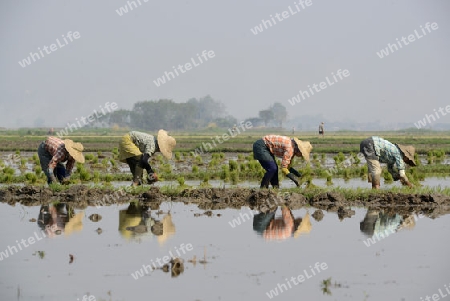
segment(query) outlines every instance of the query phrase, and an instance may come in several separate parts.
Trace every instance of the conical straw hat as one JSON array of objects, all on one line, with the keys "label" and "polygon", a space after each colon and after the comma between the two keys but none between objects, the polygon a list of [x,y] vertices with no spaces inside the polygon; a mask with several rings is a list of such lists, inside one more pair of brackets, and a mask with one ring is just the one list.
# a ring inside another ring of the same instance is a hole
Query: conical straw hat
[{"label": "conical straw hat", "polygon": [[168,135],[167,131],[160,129],[162,130],[159,130],[157,135],[158,145],[160,150],[164,157],[168,158],[166,159],[171,159],[172,157],[172,152],[176,145],[176,139]]}]

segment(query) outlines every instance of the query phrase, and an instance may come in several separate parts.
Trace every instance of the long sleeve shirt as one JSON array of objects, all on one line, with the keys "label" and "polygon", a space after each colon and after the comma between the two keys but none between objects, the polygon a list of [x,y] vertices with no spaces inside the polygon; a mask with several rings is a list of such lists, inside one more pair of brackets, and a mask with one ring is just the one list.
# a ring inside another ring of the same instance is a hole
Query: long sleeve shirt
[{"label": "long sleeve shirt", "polygon": [[143,154],[149,154],[151,157],[156,151],[156,146],[155,137],[152,135],[136,131],[132,131],[130,132],[129,133],[130,137],[133,142],[139,149]]},{"label": "long sleeve shirt", "polygon": [[294,228],[294,219],[291,214],[289,208],[282,208],[282,219],[276,219],[272,220],[265,231],[264,230],[263,237],[267,240],[283,240],[288,238],[292,235]]},{"label": "long sleeve shirt", "polygon": [[293,157],[300,154],[299,150],[295,146],[294,142],[289,137],[276,135],[268,135],[263,137],[264,142],[269,149],[272,154],[277,157],[282,158],[281,165],[282,170],[285,175],[289,173],[288,168],[293,165]]},{"label": "long sleeve shirt", "polygon": [[75,164],[75,160],[68,152],[65,147],[63,140],[56,137],[50,136],[45,141],[45,150],[51,154],[52,158],[49,163],[48,168],[53,170],[58,163],[62,163],[67,161],[66,166],[66,174],[70,175]]},{"label": "long sleeve shirt", "polygon": [[[379,157],[379,163],[386,163],[388,167],[388,171],[394,176],[395,174],[397,177],[399,170],[405,170],[405,162],[403,161],[403,157],[401,152],[397,146],[390,142],[377,136],[372,137],[374,144],[375,154]],[[396,167],[398,171],[393,168]]]}]

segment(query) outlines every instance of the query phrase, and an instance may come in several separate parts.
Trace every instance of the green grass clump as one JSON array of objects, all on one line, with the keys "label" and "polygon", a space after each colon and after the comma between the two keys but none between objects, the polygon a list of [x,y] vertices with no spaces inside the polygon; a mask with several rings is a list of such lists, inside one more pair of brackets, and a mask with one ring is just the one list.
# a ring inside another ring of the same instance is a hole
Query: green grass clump
[{"label": "green grass clump", "polygon": [[25,179],[30,183],[32,184],[36,183],[37,179],[38,179],[37,175],[33,173],[26,173],[25,175]]},{"label": "green grass clump", "polygon": [[177,162],[181,161],[181,153],[179,152],[175,152],[175,159]]},{"label": "green grass clump", "polygon": [[92,177],[91,173],[84,168],[80,168],[82,169],[79,169],[79,176],[81,181],[90,181]]},{"label": "green grass clump", "polygon": [[5,167],[3,170],[3,172],[4,174],[13,175],[15,174],[15,170],[11,167],[7,166],[9,167]]},{"label": "green grass clump", "polygon": [[334,183],[332,181],[332,176],[330,175],[329,174],[326,178],[326,185],[329,186],[333,185]]},{"label": "green grass clump", "polygon": [[193,165],[192,168],[192,173],[198,173],[199,171],[199,167],[197,165]]},{"label": "green grass clump", "polygon": [[224,180],[225,182],[229,181],[230,177],[230,173],[229,169],[227,165],[222,165],[222,169],[220,173],[220,179]]},{"label": "green grass clump", "polygon": [[384,182],[387,183],[392,183],[393,181],[393,179],[392,175],[387,171],[389,170],[383,170],[383,174]]},{"label": "green grass clump", "polygon": [[94,183],[99,183],[100,181],[100,172],[96,171],[94,171],[92,181],[93,179]]},{"label": "green grass clump", "polygon": [[109,183],[113,180],[113,176],[110,174],[106,174],[104,177],[104,181],[108,183]]},{"label": "green grass clump", "polygon": [[178,176],[177,181],[180,186],[184,186],[185,185],[185,181],[184,177],[179,177]]},{"label": "green grass clump", "polygon": [[229,169],[231,172],[235,170],[238,170],[238,164],[237,162],[233,160],[229,160]]},{"label": "green grass clump", "polygon": [[345,155],[341,152],[339,152],[338,155],[334,156],[333,158],[336,164],[337,165],[338,165],[344,161],[345,159]]},{"label": "green grass clump", "polygon": [[94,156],[93,154],[86,154],[85,156],[85,160],[88,161],[93,160]]},{"label": "green grass clump", "polygon": [[234,170],[230,172],[230,179],[232,184],[235,185],[239,182],[239,174],[238,170]]}]

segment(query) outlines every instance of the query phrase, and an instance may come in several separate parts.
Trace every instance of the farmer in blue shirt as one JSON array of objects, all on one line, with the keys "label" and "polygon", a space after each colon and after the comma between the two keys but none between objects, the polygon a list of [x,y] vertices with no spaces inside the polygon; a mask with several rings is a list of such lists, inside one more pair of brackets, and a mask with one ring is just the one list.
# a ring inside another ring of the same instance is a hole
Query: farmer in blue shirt
[{"label": "farmer in blue shirt", "polygon": [[409,181],[405,173],[405,163],[411,166],[415,166],[414,155],[415,150],[413,146],[406,146],[398,144],[394,144],[382,138],[376,136],[372,136],[361,142],[360,147],[360,152],[364,155],[367,162],[368,170],[368,181],[372,183],[372,189],[380,189],[380,184],[381,168],[380,163],[386,163],[389,171],[395,181],[400,180],[402,184],[410,187],[414,187]]}]

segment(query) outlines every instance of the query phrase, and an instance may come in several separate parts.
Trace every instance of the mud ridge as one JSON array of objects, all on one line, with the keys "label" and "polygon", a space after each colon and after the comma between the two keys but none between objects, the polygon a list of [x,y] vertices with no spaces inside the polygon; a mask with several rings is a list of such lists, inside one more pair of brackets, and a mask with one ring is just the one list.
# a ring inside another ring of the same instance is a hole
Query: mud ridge
[{"label": "mud ridge", "polygon": [[434,212],[436,216],[450,213],[450,196],[435,194],[410,194],[387,192],[370,195],[364,199],[346,199],[342,193],[330,191],[317,194],[309,197],[301,193],[295,192],[276,192],[272,190],[266,190],[243,188],[216,188],[186,189],[175,195],[162,193],[158,187],[152,187],[146,192],[137,195],[125,190],[120,190],[93,188],[82,185],[74,185],[65,190],[53,192],[50,188],[38,186],[10,186],[0,190],[0,202],[7,203],[13,206],[17,203],[27,206],[36,206],[49,203],[54,201],[69,202],[76,208],[84,208],[88,206],[104,206],[127,203],[134,200],[144,203],[153,208],[157,209],[162,202],[171,201],[197,205],[199,209],[208,210],[217,210],[229,208],[239,209],[244,206],[264,212],[281,205],[286,205],[293,210],[307,206],[311,206],[315,208],[338,213],[339,218],[351,217],[354,213],[350,206],[362,206],[372,208],[391,208],[397,211],[409,212],[413,210],[430,214]]}]

